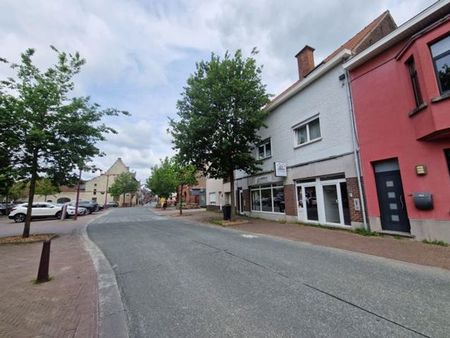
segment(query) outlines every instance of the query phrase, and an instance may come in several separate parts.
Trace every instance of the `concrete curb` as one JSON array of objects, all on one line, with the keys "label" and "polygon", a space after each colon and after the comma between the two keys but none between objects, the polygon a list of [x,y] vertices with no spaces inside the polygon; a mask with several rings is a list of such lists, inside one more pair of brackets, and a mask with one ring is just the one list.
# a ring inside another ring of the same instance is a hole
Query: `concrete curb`
[{"label": "concrete curb", "polygon": [[115,274],[108,260],[97,246],[89,237],[87,232],[87,228],[96,218],[86,224],[81,231],[81,237],[86,250],[90,255],[95,267],[97,273],[98,291],[98,337],[104,338],[115,337],[121,337],[128,338],[129,336],[126,312],[119,290]]}]

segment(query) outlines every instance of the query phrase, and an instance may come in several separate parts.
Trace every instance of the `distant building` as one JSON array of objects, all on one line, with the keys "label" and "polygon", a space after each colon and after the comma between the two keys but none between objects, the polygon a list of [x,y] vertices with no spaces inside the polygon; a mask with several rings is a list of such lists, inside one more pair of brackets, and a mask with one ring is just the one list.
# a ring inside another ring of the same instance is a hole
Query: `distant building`
[{"label": "distant building", "polygon": [[[137,198],[137,194],[126,194],[124,201],[122,196],[114,198],[107,191],[115,181],[116,177],[122,173],[130,172],[129,168],[124,163],[121,158],[118,158],[108,170],[98,176],[86,181],[83,181],[80,187],[80,200],[96,201],[100,205],[104,205],[108,202],[114,201],[118,202],[120,206],[127,205],[132,205],[136,204]],[[54,195],[47,196],[47,200],[55,203],[76,202],[77,186],[70,187],[66,186],[60,186],[60,192]],[[34,199],[36,201],[44,201],[45,196],[41,195],[36,195]]]}]

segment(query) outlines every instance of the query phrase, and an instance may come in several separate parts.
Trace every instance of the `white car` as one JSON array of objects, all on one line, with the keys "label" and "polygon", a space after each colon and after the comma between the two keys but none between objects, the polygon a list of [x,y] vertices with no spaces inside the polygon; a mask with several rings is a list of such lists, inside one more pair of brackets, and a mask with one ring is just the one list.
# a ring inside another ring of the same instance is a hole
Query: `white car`
[{"label": "white car", "polygon": [[[67,206],[66,214],[69,216],[74,216],[75,214],[75,207],[69,204],[66,204]],[[78,209],[78,215],[86,215],[89,213],[87,209],[83,207],[79,206]],[[55,204],[62,209],[62,207],[65,205],[63,204]]]},{"label": "white car", "polygon": [[[32,204],[32,215],[31,213],[32,218],[46,218],[51,217],[60,218],[62,214],[61,207],[50,203],[44,202],[37,202]],[[28,203],[23,203],[15,206],[8,215],[9,219],[13,219],[17,223],[24,222],[26,217]]]}]

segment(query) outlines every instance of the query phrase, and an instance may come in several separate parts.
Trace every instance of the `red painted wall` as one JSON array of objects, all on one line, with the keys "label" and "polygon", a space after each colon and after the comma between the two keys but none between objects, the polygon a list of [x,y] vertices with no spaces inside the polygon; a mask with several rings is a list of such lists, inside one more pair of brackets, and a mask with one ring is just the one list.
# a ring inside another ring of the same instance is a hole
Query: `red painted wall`
[{"label": "red painted wall", "polygon": [[[380,216],[373,166],[372,162],[392,158],[398,158],[409,219],[420,219],[450,220],[450,174],[446,163],[443,149],[450,148],[450,135],[443,136],[438,140],[423,141],[435,131],[450,127],[450,98],[433,104],[430,100],[440,95],[428,44],[448,35],[450,31],[450,22],[447,22],[408,44],[407,39],[350,72],[350,77],[356,122],[361,152],[362,167],[369,216]],[[416,107],[410,77],[405,62],[412,56],[414,57],[423,98],[427,105],[425,109],[410,117],[408,113]],[[416,209],[409,194],[414,192],[432,192],[434,201],[434,209],[430,211],[421,211]],[[416,176],[415,165],[426,165],[428,172],[427,176]]]}]

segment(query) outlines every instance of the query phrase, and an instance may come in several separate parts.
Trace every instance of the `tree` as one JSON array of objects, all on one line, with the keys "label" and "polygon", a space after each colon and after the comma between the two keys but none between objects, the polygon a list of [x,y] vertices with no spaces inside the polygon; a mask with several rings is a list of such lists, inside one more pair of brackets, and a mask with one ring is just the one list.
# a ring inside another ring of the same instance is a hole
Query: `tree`
[{"label": "tree", "polygon": [[173,172],[175,177],[175,181],[179,188],[180,193],[179,194],[179,207],[180,215],[182,215],[182,210],[183,198],[182,194],[184,186],[191,186],[197,184],[197,179],[196,175],[198,170],[192,165],[184,165],[177,160],[173,160]]},{"label": "tree", "polygon": [[265,126],[263,122],[268,113],[262,108],[269,102],[269,97],[261,79],[261,67],[256,65],[256,61],[253,57],[257,52],[253,50],[250,57],[244,59],[239,49],[232,58],[227,51],[223,59],[213,53],[210,60],[197,63],[195,72],[187,79],[187,84],[177,105],[179,121],[170,120],[170,131],[173,137],[174,148],[178,151],[178,156],[183,163],[192,164],[198,169],[204,172],[205,176],[218,179],[229,178],[231,185],[231,194],[232,214],[235,214],[234,191],[234,171],[239,169],[251,174],[258,172],[260,163],[253,155],[253,147],[261,141],[257,131]]},{"label": "tree", "polygon": [[115,116],[129,113],[115,109],[101,109],[99,105],[91,102],[89,97],[70,97],[71,93],[75,86],[73,79],[80,71],[85,62],[78,53],[72,54],[58,51],[55,47],[51,47],[57,56],[57,62],[46,70],[42,71],[35,66],[32,59],[35,51],[30,48],[21,54],[20,64],[10,64],[11,69],[15,72],[15,78],[8,78],[0,82],[0,106],[2,110],[8,109],[8,117],[14,123],[13,128],[7,129],[6,147],[10,152],[10,163],[15,172],[20,176],[29,180],[28,208],[22,237],[28,237],[30,232],[31,212],[31,207],[36,190],[36,181],[41,174],[56,183],[63,184],[74,178],[74,170],[78,168],[85,168],[87,163],[95,156],[103,155],[96,146],[97,141],[105,140],[105,135],[116,131],[102,123],[102,118],[106,116]]},{"label": "tree", "polygon": [[19,182],[15,182],[11,187],[8,192],[10,198],[14,201],[18,199],[23,198],[27,196],[27,190],[28,184],[24,181],[17,181]]},{"label": "tree", "polygon": [[167,157],[161,161],[160,165],[156,165],[152,167],[151,172],[151,176],[146,180],[146,185],[152,192],[160,197],[168,199],[176,190],[178,185],[177,179],[176,179],[173,165],[171,160]]},{"label": "tree", "polygon": [[133,174],[128,172],[125,172],[118,175],[114,182],[109,189],[109,193],[113,196],[118,197],[123,194],[123,204],[125,204],[125,195],[130,192],[131,196],[131,200],[139,188],[139,183],[136,179]]},{"label": "tree", "polygon": [[36,181],[36,184],[35,193],[39,195],[43,195],[45,201],[47,200],[47,196],[55,194],[59,191],[58,187],[55,186],[52,181],[47,178],[43,178]]}]

